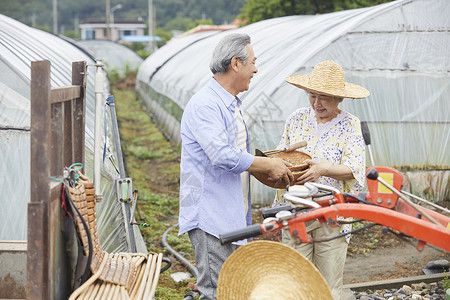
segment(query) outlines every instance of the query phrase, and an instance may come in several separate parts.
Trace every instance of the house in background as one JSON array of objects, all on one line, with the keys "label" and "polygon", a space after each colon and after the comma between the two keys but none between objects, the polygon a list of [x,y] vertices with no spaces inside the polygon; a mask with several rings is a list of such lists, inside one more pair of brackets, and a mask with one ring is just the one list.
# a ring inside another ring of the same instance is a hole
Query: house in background
[{"label": "house in background", "polygon": [[[128,36],[138,36],[145,37],[144,32],[146,25],[143,21],[118,21],[109,24],[110,34],[110,40],[116,41],[123,37]],[[107,32],[108,27],[105,21],[86,21],[80,24],[79,26],[81,30],[81,40],[89,40],[93,39],[100,40],[107,40],[108,35]]]}]

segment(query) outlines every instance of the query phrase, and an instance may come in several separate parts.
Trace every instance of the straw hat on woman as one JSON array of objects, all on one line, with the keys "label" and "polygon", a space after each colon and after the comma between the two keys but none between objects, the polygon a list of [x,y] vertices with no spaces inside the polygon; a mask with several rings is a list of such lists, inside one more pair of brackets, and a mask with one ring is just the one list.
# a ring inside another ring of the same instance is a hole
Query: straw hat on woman
[{"label": "straw hat on woman", "polygon": [[[309,170],[298,178],[295,184],[303,184],[307,182],[315,182],[335,187],[343,192],[354,193],[363,189],[365,180],[365,145],[362,137],[360,123],[358,118],[339,108],[339,104],[346,98],[364,98],[370,95],[368,90],[356,84],[345,82],[343,68],[333,61],[329,60],[316,64],[311,75],[294,75],[286,78],[287,82],[301,89],[307,91],[310,107],[299,108],[292,113],[286,121],[283,135],[277,148],[281,149],[300,141],[307,141],[307,146],[301,150],[311,155],[312,159],[303,161],[310,165]],[[335,239],[327,242],[297,245],[296,249],[313,263],[319,270],[326,280],[332,292],[334,299],[340,299],[343,280],[343,272],[349,236]],[[307,223],[308,229],[317,228],[310,233],[310,238],[333,236],[350,231],[350,224],[327,229],[316,221]],[[286,204],[279,189],[274,201],[274,206]],[[283,231],[283,243],[289,243],[291,239],[289,231]],[[326,236],[325,232],[332,232]]]}]

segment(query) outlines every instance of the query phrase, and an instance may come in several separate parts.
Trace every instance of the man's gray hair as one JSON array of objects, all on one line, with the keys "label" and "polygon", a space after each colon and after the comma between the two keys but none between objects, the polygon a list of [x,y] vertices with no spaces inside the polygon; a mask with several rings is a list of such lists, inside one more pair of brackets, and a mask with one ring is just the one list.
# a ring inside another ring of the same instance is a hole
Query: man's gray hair
[{"label": "man's gray hair", "polygon": [[245,66],[249,55],[246,46],[248,44],[250,44],[250,37],[246,34],[242,34],[234,33],[226,36],[221,40],[215,48],[213,52],[212,58],[210,64],[210,69],[213,74],[221,74],[226,73],[233,57],[238,57]]}]

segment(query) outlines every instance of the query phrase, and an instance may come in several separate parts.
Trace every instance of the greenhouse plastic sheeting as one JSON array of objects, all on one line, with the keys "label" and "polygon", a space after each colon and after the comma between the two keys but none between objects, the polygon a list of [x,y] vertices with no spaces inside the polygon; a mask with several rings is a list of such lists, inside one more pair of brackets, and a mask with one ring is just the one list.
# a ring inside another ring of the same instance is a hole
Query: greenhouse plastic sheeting
[{"label": "greenhouse plastic sheeting", "polygon": [[[392,2],[372,7],[312,16],[289,16],[262,21],[231,31],[214,33],[207,36],[193,35],[166,45],[144,61],[138,74],[137,89],[141,97],[154,111],[173,138],[180,142],[179,122],[183,110],[192,95],[204,85],[212,75],[208,66],[213,49],[220,39],[232,32],[250,34],[259,72],[253,78],[248,91],[238,95],[243,101],[242,109],[248,127],[252,151],[256,148],[267,150],[275,148],[280,140],[286,118],[297,108],[309,105],[306,93],[284,81],[285,77],[295,74],[310,74],[315,64],[328,59],[334,60],[344,68],[346,81],[362,85],[372,93],[368,98],[359,100],[345,99],[340,107],[368,122],[372,138],[371,149],[374,155],[375,164],[398,168],[406,176],[405,188],[414,194],[433,201],[450,200],[449,171],[450,162],[449,149],[450,128],[449,124],[450,64],[450,0],[407,0]],[[252,179],[252,203],[269,206],[275,191]]]},{"label": "greenhouse plastic sheeting", "polygon": [[101,59],[106,66],[106,70],[109,72],[117,72],[118,75],[122,76],[126,76],[129,71],[133,71],[137,70],[141,63],[142,63],[143,59],[133,51],[125,46],[115,42],[106,40],[80,40],[75,42],[76,44],[92,53],[92,55],[98,59]]},{"label": "greenhouse plastic sheeting", "polygon": [[[86,93],[86,134],[85,173],[93,180],[94,121],[95,103],[94,85],[95,61],[88,53],[56,36],[27,26],[8,17],[0,15],[0,150],[0,166],[2,171],[0,175],[0,240],[27,240],[27,206],[30,200],[30,71],[31,61],[37,61],[46,59],[51,62],[51,87],[71,85],[72,62],[79,61],[85,61],[89,64],[88,71]],[[107,118],[106,157],[101,181],[103,201],[97,204],[97,212],[99,237],[105,250],[111,252],[124,251],[128,250],[121,205],[116,199],[114,180],[118,178],[117,163],[117,155],[112,142],[112,130],[111,117],[107,108],[106,113]],[[146,251],[145,245],[138,229],[135,237],[139,251]],[[104,95],[106,100],[109,91],[108,82],[105,77]]]}]

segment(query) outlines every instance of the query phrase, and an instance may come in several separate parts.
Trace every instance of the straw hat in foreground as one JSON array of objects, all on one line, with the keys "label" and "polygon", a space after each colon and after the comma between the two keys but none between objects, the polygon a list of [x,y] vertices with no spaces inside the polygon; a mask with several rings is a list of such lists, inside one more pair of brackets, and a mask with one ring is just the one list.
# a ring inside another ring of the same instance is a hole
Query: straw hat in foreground
[{"label": "straw hat in foreground", "polygon": [[287,77],[285,81],[297,87],[311,92],[344,98],[364,98],[369,96],[370,92],[366,89],[358,85],[346,82],[344,78],[344,72],[341,66],[330,60],[329,60],[316,64],[311,75],[295,75]]},{"label": "straw hat in foreground", "polygon": [[275,299],[294,300],[331,300],[332,296],[325,280],[313,264],[302,255],[294,249],[281,243],[270,241],[254,241],[240,247],[225,261],[219,275],[217,291],[217,300],[228,300],[232,299],[241,300],[271,300]]}]

